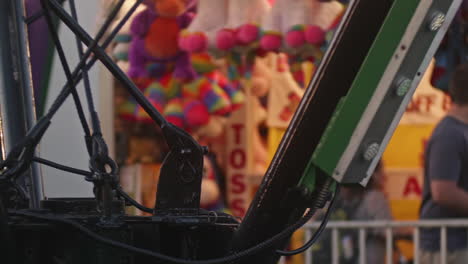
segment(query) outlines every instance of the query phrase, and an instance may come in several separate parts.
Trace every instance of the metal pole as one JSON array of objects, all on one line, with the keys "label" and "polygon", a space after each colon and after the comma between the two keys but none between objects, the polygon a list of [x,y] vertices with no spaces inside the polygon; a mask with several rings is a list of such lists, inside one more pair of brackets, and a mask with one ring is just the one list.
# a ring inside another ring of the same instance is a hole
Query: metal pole
[{"label": "metal pole", "polygon": [[362,264],[367,264],[367,257],[366,238],[366,229],[364,228],[360,228],[359,231],[359,263]]},{"label": "metal pole", "polygon": [[[8,154],[16,144],[23,139],[29,129],[35,122],[35,113],[32,81],[29,57],[29,48],[26,27],[24,22],[25,12],[23,0],[15,0],[13,1],[0,1],[0,114],[2,135],[1,144],[3,154]],[[43,188],[42,179],[38,165],[32,165],[30,170],[23,175],[21,184],[23,184],[29,192],[30,204],[30,208],[39,208],[40,201],[43,197]]]},{"label": "metal pole", "polygon": [[420,242],[419,227],[415,227],[413,235],[414,247],[414,258],[413,263],[416,264],[420,264]]},{"label": "metal pole", "polygon": [[446,226],[442,226],[440,232],[441,239],[440,242],[440,252],[441,252],[440,256],[441,258],[440,263],[445,264],[447,263],[447,228]]},{"label": "metal pole", "polygon": [[392,263],[393,255],[393,236],[392,229],[391,227],[387,227],[386,230],[386,262],[387,264],[391,264]]},{"label": "metal pole", "polygon": [[332,231],[332,264],[339,264],[339,235],[338,230],[337,228],[333,228]]}]

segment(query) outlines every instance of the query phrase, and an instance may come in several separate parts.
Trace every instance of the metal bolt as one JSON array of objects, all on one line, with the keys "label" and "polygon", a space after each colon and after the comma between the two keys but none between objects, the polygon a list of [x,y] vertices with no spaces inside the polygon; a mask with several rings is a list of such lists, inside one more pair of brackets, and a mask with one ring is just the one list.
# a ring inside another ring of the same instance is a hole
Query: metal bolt
[{"label": "metal bolt", "polygon": [[412,84],[412,80],[411,80],[407,78],[404,78],[400,80],[397,86],[396,94],[399,96],[404,96],[410,89]]},{"label": "metal bolt", "polygon": [[192,150],[188,148],[184,148],[186,149],[181,149],[181,154],[191,154],[192,152]]},{"label": "metal bolt", "polygon": [[364,153],[364,159],[367,161],[369,161],[375,158],[377,155],[379,151],[380,145],[377,143],[372,143],[372,144],[368,146]]},{"label": "metal bolt", "polygon": [[433,16],[431,21],[430,23],[430,27],[429,27],[431,31],[436,31],[440,29],[444,23],[445,21],[445,15],[442,13],[438,12]]}]

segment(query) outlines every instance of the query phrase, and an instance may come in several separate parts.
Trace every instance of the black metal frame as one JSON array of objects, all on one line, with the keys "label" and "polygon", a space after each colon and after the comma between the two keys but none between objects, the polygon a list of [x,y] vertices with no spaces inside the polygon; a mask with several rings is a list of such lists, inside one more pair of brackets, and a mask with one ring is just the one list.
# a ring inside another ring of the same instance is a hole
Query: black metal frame
[{"label": "black metal frame", "polygon": [[[2,1],[0,4],[0,69],[1,73],[0,78],[0,108],[2,136],[1,140],[2,154],[5,154],[13,150],[15,146],[23,140],[29,129],[35,124],[35,115],[33,99],[33,91],[31,77],[31,70],[29,64],[28,47],[28,43],[25,26],[23,22],[24,14],[24,7],[22,1]],[[38,208],[40,202],[43,198],[43,187],[41,174],[37,165],[32,165],[19,177],[18,182],[24,191],[30,202],[30,207],[34,208]]]}]

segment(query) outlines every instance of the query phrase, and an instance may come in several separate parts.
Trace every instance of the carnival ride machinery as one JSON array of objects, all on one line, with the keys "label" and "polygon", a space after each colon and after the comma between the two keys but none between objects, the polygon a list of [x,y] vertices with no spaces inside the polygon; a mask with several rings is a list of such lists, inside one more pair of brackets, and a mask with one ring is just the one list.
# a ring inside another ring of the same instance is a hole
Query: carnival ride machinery
[{"label": "carnival ride machinery", "polygon": [[[329,201],[333,203],[341,184],[359,183],[365,186],[443,37],[463,0],[357,0],[351,1],[336,33],[287,130],[244,219],[240,222],[229,214],[199,209],[203,162],[207,149],[199,144],[187,133],[166,121],[125,74],[116,66],[104,50],[143,0],[138,0],[108,37],[107,31],[125,0],[119,0],[94,38],[78,24],[74,0],[68,0],[71,12],[65,11],[60,0],[41,0],[43,12],[25,18],[23,0],[0,1],[0,106],[2,117],[2,150],[5,155],[0,165],[0,235],[1,263],[15,264],[20,263],[94,264],[115,263],[183,263],[189,264],[242,263],[276,263],[280,257],[302,253],[316,241],[326,224],[328,212],[319,230],[301,248],[290,251],[284,249],[294,231],[302,226]],[[109,155],[94,105],[87,72],[99,60],[129,92],[161,129],[170,150],[161,168],[155,208],[146,208],[127,195],[120,186],[117,166]],[[67,79],[59,95],[44,116],[36,121],[34,117],[26,29],[27,24],[44,16]],[[54,115],[70,94],[74,99],[84,128],[86,145],[90,158],[88,171],[72,168],[38,157],[35,152]],[[76,174],[93,183],[95,198],[44,198],[38,163]],[[68,63],[55,25],[59,20],[76,35],[80,61],[73,70]],[[75,88],[83,80],[90,117],[89,126]],[[134,206],[152,216],[127,216],[124,207]]]}]

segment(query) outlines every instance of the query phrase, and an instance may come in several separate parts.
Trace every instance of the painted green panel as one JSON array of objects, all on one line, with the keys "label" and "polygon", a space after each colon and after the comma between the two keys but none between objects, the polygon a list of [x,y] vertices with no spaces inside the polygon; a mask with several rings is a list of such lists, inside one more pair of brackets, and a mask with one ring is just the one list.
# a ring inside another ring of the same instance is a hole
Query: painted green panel
[{"label": "painted green panel", "polygon": [[406,31],[407,27],[411,20],[421,0],[396,0],[393,5],[380,31],[349,92],[340,105],[328,126],[312,158],[312,162],[318,167],[330,175],[332,175],[333,171],[345,150],[351,138],[354,131],[358,124],[392,57]]}]

